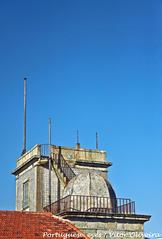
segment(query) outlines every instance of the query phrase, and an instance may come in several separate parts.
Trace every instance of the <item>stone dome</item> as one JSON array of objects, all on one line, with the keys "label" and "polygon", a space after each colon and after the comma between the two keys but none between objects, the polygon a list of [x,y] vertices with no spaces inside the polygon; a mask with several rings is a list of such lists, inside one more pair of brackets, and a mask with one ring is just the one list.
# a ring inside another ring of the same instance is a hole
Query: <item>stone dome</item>
[{"label": "stone dome", "polygon": [[72,179],[70,181],[66,187],[65,187],[63,195],[65,197],[69,195],[75,195],[90,196],[107,197],[112,199],[116,198],[115,192],[114,191],[110,183],[101,176],[93,172],[90,172],[86,173],[81,173],[77,175]]}]

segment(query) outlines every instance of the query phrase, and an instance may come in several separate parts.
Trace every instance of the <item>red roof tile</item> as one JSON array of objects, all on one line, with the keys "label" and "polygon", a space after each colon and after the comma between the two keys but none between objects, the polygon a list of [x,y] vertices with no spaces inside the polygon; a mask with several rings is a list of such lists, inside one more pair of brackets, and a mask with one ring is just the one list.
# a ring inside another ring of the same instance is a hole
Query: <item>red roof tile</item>
[{"label": "red roof tile", "polygon": [[41,212],[30,212],[10,211],[0,211],[0,239],[44,239],[49,238],[66,239],[64,238],[71,239],[89,239],[88,237],[84,235],[81,231],[68,221],[55,216],[51,213]]}]

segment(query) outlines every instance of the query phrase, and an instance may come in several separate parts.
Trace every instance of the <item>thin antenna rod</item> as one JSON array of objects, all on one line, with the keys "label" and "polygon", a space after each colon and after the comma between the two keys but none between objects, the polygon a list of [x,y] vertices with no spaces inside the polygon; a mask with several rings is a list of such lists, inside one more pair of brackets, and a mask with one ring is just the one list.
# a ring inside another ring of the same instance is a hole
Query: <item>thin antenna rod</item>
[{"label": "thin antenna rod", "polygon": [[79,135],[79,131],[77,129],[77,144],[76,145],[77,149],[80,149],[80,144]]},{"label": "thin antenna rod", "polygon": [[48,132],[49,130],[48,134],[50,135],[48,135],[49,139],[49,207],[51,212],[51,118],[49,118],[48,125]]},{"label": "thin antenna rod", "polygon": [[77,144],[79,144],[79,131],[77,129]]},{"label": "thin antenna rod", "polygon": [[49,140],[49,145],[51,145],[51,129],[52,127],[51,122],[51,118],[49,118],[49,137],[48,142]]},{"label": "thin antenna rod", "polygon": [[24,78],[24,130],[23,141],[23,145],[22,156],[25,152],[26,154],[26,113],[27,99],[26,94],[27,96],[27,78]]},{"label": "thin antenna rod", "polygon": [[96,132],[96,147],[97,151],[99,147],[99,143],[98,140],[99,142],[98,136],[98,132]]}]

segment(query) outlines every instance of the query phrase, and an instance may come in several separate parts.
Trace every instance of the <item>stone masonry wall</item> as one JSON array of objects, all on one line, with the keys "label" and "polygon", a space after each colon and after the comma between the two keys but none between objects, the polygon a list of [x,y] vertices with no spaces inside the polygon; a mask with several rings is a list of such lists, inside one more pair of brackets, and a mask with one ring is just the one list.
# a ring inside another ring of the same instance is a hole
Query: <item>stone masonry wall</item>
[{"label": "stone masonry wall", "polygon": [[29,167],[21,173],[16,177],[16,210],[23,210],[23,183],[29,180],[29,210],[31,211],[35,211],[36,207],[36,167],[33,167],[32,165]]},{"label": "stone masonry wall", "polygon": [[[41,171],[42,183],[40,194],[40,199],[38,200],[42,200],[42,207],[49,205],[49,171],[47,166],[43,166]],[[51,201],[52,203],[58,200],[58,179],[53,169],[51,172]],[[63,193],[63,186],[64,185],[60,184],[60,190],[61,196],[60,194],[61,198]]]},{"label": "stone masonry wall", "polygon": [[[49,174],[48,165],[44,166],[35,166],[31,165],[25,170],[19,174],[16,178],[16,210],[23,210],[23,183],[27,181],[28,179],[29,183],[29,208],[26,210],[33,211],[42,211],[43,207],[49,205]],[[52,203],[58,200],[58,179],[54,171],[52,169],[51,174],[51,201]],[[64,185],[60,184],[60,195],[62,198],[63,190],[63,186]]]},{"label": "stone masonry wall", "polygon": [[142,239],[144,238],[143,233],[143,224],[141,223],[127,223],[123,221],[119,222],[105,222],[93,221],[89,222],[85,220],[86,221],[73,221],[73,222],[77,227],[88,235],[93,239],[137,239]]}]

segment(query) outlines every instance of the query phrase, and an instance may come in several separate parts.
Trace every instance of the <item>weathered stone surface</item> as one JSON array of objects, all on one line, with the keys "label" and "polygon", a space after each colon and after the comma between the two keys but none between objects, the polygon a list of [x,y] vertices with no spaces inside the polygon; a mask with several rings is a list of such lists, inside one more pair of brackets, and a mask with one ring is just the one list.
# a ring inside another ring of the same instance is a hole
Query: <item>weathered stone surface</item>
[{"label": "weathered stone surface", "polygon": [[121,239],[125,238],[128,239],[138,239],[136,238],[142,239],[144,238],[143,231],[143,224],[139,223],[129,223],[119,222],[121,223],[113,222],[100,222],[96,221],[92,222],[88,222],[84,223],[85,222],[74,221],[76,222],[73,222],[79,229],[83,231],[93,239],[98,238],[104,239],[108,239],[112,238],[116,239],[120,238]]},{"label": "weathered stone surface", "polygon": [[17,189],[16,206],[16,210],[23,210],[23,183],[27,181],[29,181],[29,210],[34,211],[36,210],[36,176],[36,168],[31,166],[28,170],[26,170],[17,177],[16,184]]},{"label": "weathered stone surface", "polygon": [[71,180],[67,186],[64,191],[64,196],[71,195],[80,195],[91,196],[106,197],[110,197],[109,190],[105,180],[104,179],[104,178],[99,175],[95,173],[90,173],[90,172],[88,173],[82,173],[78,175]]},{"label": "weathered stone surface", "polygon": [[[23,171],[18,175],[17,174],[16,187],[16,210],[23,210],[23,203],[22,205],[23,199],[23,183],[28,180],[29,182],[29,206],[28,210],[31,211],[40,211],[44,209],[42,208],[48,205],[49,205],[49,171],[47,165],[45,166],[38,166],[31,165],[28,169]],[[51,202],[54,202],[58,200],[58,186],[57,188],[58,183],[58,179],[54,171],[52,169],[51,176]],[[63,185],[61,185],[60,194],[61,192],[61,198],[63,195],[63,189],[64,189]]]}]

